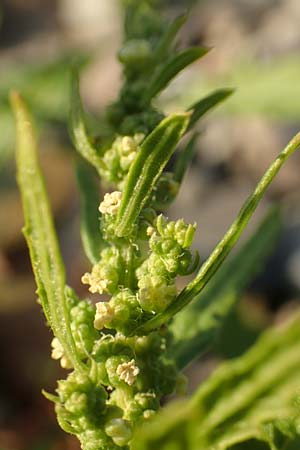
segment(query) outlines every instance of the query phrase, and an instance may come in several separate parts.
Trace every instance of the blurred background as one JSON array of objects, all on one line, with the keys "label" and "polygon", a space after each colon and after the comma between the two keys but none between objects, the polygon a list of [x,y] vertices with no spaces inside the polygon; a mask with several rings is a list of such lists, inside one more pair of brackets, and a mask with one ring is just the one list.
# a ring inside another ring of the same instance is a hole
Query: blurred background
[{"label": "blurred background", "polygon": [[[57,377],[64,376],[57,363],[49,358],[51,335],[36,300],[35,288],[26,247],[21,232],[23,221],[19,195],[16,187],[14,161],[14,125],[7,95],[12,87],[19,89],[28,101],[38,125],[42,165],[45,172],[63,254],[67,269],[68,282],[81,294],[85,293],[80,283],[81,274],[89,267],[82,251],[79,234],[79,206],[72,165],[73,153],[67,130],[70,64],[75,58],[82,66],[82,93],[86,107],[97,125],[97,117],[108,103],[115,99],[121,82],[121,73],[115,58],[122,36],[121,26],[122,16],[118,0],[87,0],[80,2],[73,0],[1,0],[0,5],[0,342],[1,351],[0,388],[0,450],[77,450],[78,443],[58,429],[51,404],[41,396],[41,388],[53,392]],[[271,161],[300,127],[300,0],[169,0],[165,1],[166,13],[173,17],[192,4],[192,12],[182,34],[183,44],[204,44],[215,47],[209,55],[177,78],[159,100],[166,112],[184,108],[212,89],[223,87],[237,87],[236,94],[201,122],[201,136],[193,163],[176,202],[169,211],[169,217],[184,217],[187,221],[198,222],[195,244],[204,260],[233,220],[241,205]],[[283,227],[280,239],[264,270],[253,282],[227,321],[213,357],[209,356],[200,364],[196,362],[188,371],[191,391],[222,358],[236,356],[248,347],[265,327],[280,319],[296,305],[300,297],[300,154],[292,158],[273,184],[247,232],[251,232],[271,202],[280,202],[283,212]],[[238,340],[240,345],[232,351],[232,339]]]}]

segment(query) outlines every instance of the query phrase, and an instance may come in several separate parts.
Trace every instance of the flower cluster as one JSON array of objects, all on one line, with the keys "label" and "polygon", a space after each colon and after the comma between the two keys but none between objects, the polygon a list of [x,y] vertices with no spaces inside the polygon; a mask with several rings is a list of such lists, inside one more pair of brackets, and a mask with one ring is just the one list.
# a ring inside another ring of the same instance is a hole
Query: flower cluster
[{"label": "flower cluster", "polygon": [[[168,142],[178,141],[187,126],[189,114],[183,114],[179,121],[168,122],[167,141],[164,137],[164,131],[158,131],[157,136],[146,152],[144,147],[150,134],[159,129],[164,115],[153,106],[152,98],[169,82],[168,78],[156,86],[155,72],[164,69],[166,61],[173,57],[176,50],[172,42],[178,25],[166,33],[166,24],[162,15],[157,14],[151,0],[140,2],[133,0],[127,5],[125,23],[125,40],[118,56],[123,66],[124,82],[117,101],[108,107],[105,118],[107,127],[112,135],[100,137],[97,145],[89,147],[89,142],[97,142],[88,138],[84,141],[93,156],[92,161],[105,185],[112,190],[105,194],[98,208],[100,221],[99,228],[102,244],[94,255],[93,264],[89,272],[83,274],[81,280],[93,295],[92,302],[80,301],[69,288],[66,292],[67,304],[71,330],[76,350],[84,368],[73,367],[65,352],[62,344],[56,337],[53,341],[52,358],[59,359],[64,368],[73,370],[66,380],[58,381],[57,396],[46,395],[55,402],[58,420],[63,429],[78,436],[84,450],[108,450],[122,447],[127,450],[136,424],[151,418],[159,408],[163,396],[173,393],[177,389],[182,392],[184,382],[169,352],[172,338],[166,326],[150,332],[140,332],[140,328],[148,321],[165,311],[177,298],[176,279],[178,275],[184,276],[194,271],[198,267],[199,257],[190,250],[196,226],[187,224],[182,220],[170,221],[160,213],[177,195],[180,183],[173,173],[164,171],[159,163],[154,171],[155,180],[146,191],[136,218],[125,234],[117,233],[119,216],[131,171],[141,164],[139,154],[147,156],[163,143],[166,153],[170,152]],[[90,161],[81,142],[75,140],[75,144],[80,153]],[[173,68],[166,71],[168,77],[181,68],[175,60]],[[151,78],[151,84],[149,89],[149,73],[154,74]],[[78,127],[76,120],[72,127]]]},{"label": "flower cluster", "polygon": [[[97,334],[96,330],[93,327],[93,322],[95,314],[95,306],[88,300],[80,300],[75,293],[70,287],[66,287],[65,292],[67,300],[67,306],[70,319],[70,325],[73,338],[75,342],[76,349],[83,360],[87,359],[91,353]],[[52,348],[52,358],[59,360],[62,367],[66,369],[71,369],[73,366],[65,354],[62,344],[57,337],[54,337],[51,344]]]},{"label": "flower cluster", "polygon": [[[142,211],[138,224],[127,238],[118,238],[115,234],[115,229],[112,225],[106,235],[106,245],[99,255],[99,260],[92,268],[91,272],[83,275],[82,282],[88,284],[90,292],[97,295],[108,294],[110,299],[100,299],[95,306],[87,301],[79,301],[70,287],[66,291],[72,332],[77,349],[82,359],[87,365],[89,372],[83,375],[74,370],[66,380],[59,382],[55,400],[58,419],[66,431],[77,434],[86,450],[88,440],[91,449],[95,450],[120,446],[125,448],[131,437],[132,428],[136,422],[150,418],[159,407],[162,396],[172,393],[179,383],[179,375],[176,367],[168,353],[171,338],[166,328],[148,334],[140,335],[135,332],[137,327],[156,314],[165,310],[176,297],[175,279],[178,274],[184,275],[195,269],[196,265],[190,249],[196,225],[188,225],[182,219],[175,222],[167,220],[165,216],[157,214],[153,208],[148,207]],[[102,228],[108,223],[112,224],[115,219],[122,195],[117,190],[104,196],[99,208],[102,214]],[[52,356],[56,359],[60,358],[62,366],[68,369],[72,366],[65,356],[59,341],[54,338]]]},{"label": "flower cluster", "polygon": [[111,144],[101,149],[101,160],[102,164],[100,169],[101,176],[104,181],[119,188],[122,188],[124,180],[133,161],[145,136],[143,133],[139,132],[132,135],[118,135]]}]

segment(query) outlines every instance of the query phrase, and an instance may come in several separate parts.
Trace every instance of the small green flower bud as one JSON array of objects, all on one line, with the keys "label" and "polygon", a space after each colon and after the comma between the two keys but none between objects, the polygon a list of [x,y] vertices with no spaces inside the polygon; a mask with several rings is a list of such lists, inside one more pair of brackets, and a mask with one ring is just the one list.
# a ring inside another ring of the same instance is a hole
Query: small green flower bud
[{"label": "small green flower bud", "polygon": [[133,351],[131,346],[126,337],[119,334],[114,335],[116,336],[109,335],[105,335],[96,342],[94,346],[93,352],[93,356],[97,362],[104,361],[108,358],[113,355],[127,355],[129,359],[133,357]]},{"label": "small green flower bud", "polygon": [[129,66],[134,67],[148,63],[151,58],[152,54],[152,50],[150,45],[147,40],[139,39],[134,39],[125,43],[119,52],[118,57],[121,63],[125,64]]},{"label": "small green flower bud", "polygon": [[73,392],[65,403],[65,407],[67,411],[71,412],[72,414],[79,415],[83,414],[86,412],[88,405],[88,398],[86,394],[82,392]]},{"label": "small green flower bud", "polygon": [[130,154],[135,152],[137,148],[136,142],[133,137],[129,136],[123,136],[121,142],[121,148],[122,154],[126,156]]},{"label": "small green flower bud", "polygon": [[128,289],[123,289],[115,296],[109,302],[110,306],[114,312],[110,320],[106,324],[106,328],[113,328],[125,334],[130,331],[131,327],[136,325],[137,319],[141,316],[142,312],[141,308],[137,299],[135,295]]},{"label": "small green flower bud", "polygon": [[135,340],[135,344],[134,346],[135,352],[138,356],[140,355],[144,358],[147,353],[150,354],[152,353],[159,354],[161,348],[162,342],[165,342],[165,338],[160,336],[157,332],[153,332],[145,336],[138,336]]},{"label": "small green flower bud", "polygon": [[103,430],[95,428],[87,428],[84,432],[80,433],[78,437],[81,443],[81,447],[85,450],[115,450],[119,447],[116,447]]},{"label": "small green flower bud", "polygon": [[109,421],[113,419],[120,418],[123,416],[123,410],[117,406],[115,405],[108,405],[106,411],[105,418],[105,422],[108,423]]},{"label": "small green flower bud", "polygon": [[173,301],[176,295],[176,288],[175,283],[169,284],[162,278],[158,276],[145,276],[138,281],[139,290],[138,295],[138,299],[143,310],[145,311],[158,313],[164,311],[169,304]]},{"label": "small green flower bud", "polygon": [[128,421],[121,418],[114,418],[106,423],[105,427],[105,431],[107,435],[111,437],[114,443],[119,446],[124,446],[129,443],[132,437],[132,430],[129,422]]},{"label": "small green flower bud", "polygon": [[155,415],[156,413],[156,411],[155,410],[147,409],[149,410],[145,410],[143,414],[144,419],[148,420],[149,419]]},{"label": "small green flower bud", "polygon": [[159,400],[157,396],[154,392],[141,392],[143,393],[139,393],[134,396],[134,400],[140,405],[143,410],[152,409],[158,410],[159,406]]}]

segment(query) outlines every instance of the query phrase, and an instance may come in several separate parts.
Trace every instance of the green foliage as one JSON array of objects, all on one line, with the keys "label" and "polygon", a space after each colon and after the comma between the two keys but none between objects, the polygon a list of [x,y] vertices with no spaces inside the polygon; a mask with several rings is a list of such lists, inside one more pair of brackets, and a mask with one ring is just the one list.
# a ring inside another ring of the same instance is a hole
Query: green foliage
[{"label": "green foliage", "polygon": [[[242,250],[216,276],[203,295],[199,295],[233,248],[269,185],[285,161],[300,146],[300,135],[295,136],[270,167],[242,208],[235,221],[192,281],[178,293],[176,278],[194,273],[199,267],[199,254],[190,250],[197,224],[186,224],[183,219],[170,222],[162,212],[175,198],[193,153],[196,133],[179,155],[173,172],[164,171],[181,138],[204,114],[231,94],[231,89],[218,90],[197,102],[186,112],[167,117],[153,105],[153,100],[182,69],[206,53],[207,49],[176,50],[175,36],[184,22],[183,16],[168,25],[155,6],[156,2],[131,0],[126,3],[124,42],[118,57],[123,66],[123,84],[118,99],[107,108],[97,139],[90,136],[80,98],[78,74],[73,70],[70,121],[71,138],[77,150],[86,161],[77,166],[82,211],[81,230],[84,249],[92,264],[91,270],[80,278],[92,294],[108,295],[107,301],[80,300],[67,284],[46,192],[37,159],[35,138],[30,116],[18,93],[11,96],[17,124],[17,171],[25,218],[25,235],[29,248],[41,304],[55,337],[52,342],[52,357],[70,372],[65,380],[59,380],[56,395],[44,393],[54,403],[59,424],[67,432],[77,436],[84,450],[144,449],[148,448],[225,450],[241,444],[261,441],[274,450],[296,439],[296,424],[293,420],[298,413],[291,400],[295,397],[296,376],[300,364],[297,340],[299,336],[298,325],[290,325],[281,333],[271,332],[250,353],[218,370],[199,390],[192,399],[171,407],[150,426],[142,426],[157,414],[164,396],[182,391],[184,380],[178,370],[212,344],[224,318],[267,253],[278,230],[277,216],[273,211]],[[103,185],[109,190],[99,204],[96,174],[100,176]],[[141,430],[133,440],[134,430]],[[174,318],[189,303],[189,307]]]},{"label": "green foliage", "polygon": [[192,112],[189,124],[189,129],[191,129],[202,116],[208,111],[212,108],[225,100],[233,94],[234,90],[229,88],[227,89],[220,89],[213,92],[200,100],[187,109]]},{"label": "green foliage", "polygon": [[269,331],[257,342],[249,352],[237,359],[221,365],[200,387],[191,399],[171,404],[149,423],[137,431],[132,443],[132,449],[139,450],[158,448],[162,450],[196,450],[200,449],[215,450],[259,449],[281,450],[285,448],[298,448],[300,441],[298,426],[299,420],[299,405],[297,399],[297,391],[299,384],[298,376],[300,364],[299,341],[300,336],[299,317],[282,328]]},{"label": "green foliage", "polygon": [[172,154],[176,146],[186,129],[190,117],[186,114],[177,114],[164,119],[144,141],[137,156],[134,161],[129,172],[124,188],[124,192],[117,219],[117,235],[122,236],[127,235],[146,202],[153,189],[155,184]]},{"label": "green foliage", "polygon": [[91,263],[94,264],[98,262],[100,255],[100,251],[104,244],[99,228],[100,220],[100,214],[98,210],[99,196],[99,190],[95,176],[92,169],[83,161],[79,161],[77,164],[76,169],[77,180],[80,193],[81,219],[81,236],[84,249],[87,256]]},{"label": "green foliage", "polygon": [[184,50],[178,53],[171,59],[161,66],[158,71],[154,74],[153,78],[150,82],[144,94],[144,101],[147,102],[161,92],[178,73],[193,62],[207,54],[209,50],[208,48],[200,48],[197,47]]},{"label": "green foliage", "polygon": [[239,238],[259,203],[269,185],[284,163],[289,157],[300,145],[300,133],[293,138],[287,146],[278,156],[265,173],[253,192],[248,198],[241,209],[237,217],[222,239],[217,245],[207,260],[203,264],[194,280],[187,285],[165,311],[150,319],[139,331],[143,331],[148,332],[164,324],[189,303],[201,292],[208,282],[225,259]]},{"label": "green foliage", "polygon": [[27,240],[34,272],[38,289],[38,294],[48,322],[51,326],[55,334],[62,344],[69,360],[81,371],[83,366],[79,359],[75,347],[74,340],[71,332],[64,291],[65,285],[65,275],[48,201],[44,186],[44,182],[38,166],[36,147],[36,143],[30,117],[19,95],[14,93],[11,98],[16,117],[17,127],[17,178],[21,190],[25,221],[24,234]]}]

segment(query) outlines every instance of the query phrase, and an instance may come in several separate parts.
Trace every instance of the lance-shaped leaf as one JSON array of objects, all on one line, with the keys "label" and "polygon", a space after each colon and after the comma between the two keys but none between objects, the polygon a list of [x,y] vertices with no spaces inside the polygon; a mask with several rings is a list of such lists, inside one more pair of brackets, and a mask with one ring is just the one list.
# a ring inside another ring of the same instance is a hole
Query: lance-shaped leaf
[{"label": "lance-shaped leaf", "polygon": [[74,68],[71,75],[71,107],[69,120],[69,124],[70,134],[73,144],[82,157],[95,167],[98,171],[102,168],[105,168],[105,165],[102,160],[97,151],[93,146],[87,133],[82,105],[79,88],[79,78],[77,70]]},{"label": "lance-shaped leaf", "polygon": [[228,88],[219,89],[211,93],[194,104],[188,108],[188,111],[191,111],[192,113],[189,125],[188,130],[192,128],[199,119],[207,112],[225,100],[234,93],[234,89]]},{"label": "lance-shaped leaf", "polygon": [[[299,386],[300,352],[298,343],[300,338],[299,316],[293,321],[279,329],[272,329],[263,335],[255,345],[245,354],[220,366],[200,387],[190,400],[171,403],[151,421],[138,429],[132,443],[132,450],[149,450],[155,448],[166,450],[173,448],[177,450],[242,450],[246,449],[257,450],[267,449],[271,450],[296,449],[295,443],[300,443],[296,420],[299,415],[299,407],[295,402]],[[259,443],[266,443],[265,447]]]},{"label": "lance-shaped leaf", "polygon": [[177,362],[178,368],[183,368],[196,357],[198,357],[213,344],[225,318],[230,311],[233,305],[239,298],[243,290],[261,268],[269,255],[278,237],[280,226],[279,214],[277,209],[272,209],[250,238],[234,256],[223,265],[201,294],[194,299],[192,303],[180,312],[174,319],[170,326],[174,339],[172,354]]},{"label": "lance-shaped leaf", "polygon": [[55,335],[61,343],[68,358],[76,368],[83,370],[83,365],[78,357],[70,328],[69,316],[64,292],[65,286],[65,273],[52,218],[49,203],[37,158],[36,140],[30,116],[21,98],[17,93],[12,93],[11,100],[16,119],[17,131],[17,178],[21,193],[25,220],[24,234],[30,251],[30,255],[37,286],[37,292],[48,322],[52,328]]},{"label": "lance-shaped leaf", "polygon": [[100,213],[98,209],[99,203],[99,188],[92,168],[83,161],[79,161],[76,166],[76,172],[80,195],[81,214],[81,218],[80,222],[81,226],[81,237],[85,253],[92,264],[96,264],[99,260],[101,250],[104,246],[104,242],[102,238],[99,219],[100,217]]},{"label": "lance-shaped leaf", "polygon": [[174,180],[181,184],[185,174],[190,164],[195,153],[197,138],[198,140],[199,133],[195,133],[188,142],[186,146],[183,150],[179,152],[175,165],[173,172],[174,176]]},{"label": "lance-shaped leaf", "polygon": [[188,16],[184,15],[180,15],[182,16],[177,17],[170,25],[163,36],[162,37],[156,49],[155,50],[154,56],[154,60],[160,62],[168,53],[177,34],[186,21]]},{"label": "lance-shaped leaf", "polygon": [[209,52],[210,48],[191,47],[178,53],[168,61],[160,67],[155,73],[152,79],[149,83],[149,85],[144,94],[144,101],[147,103],[167,86],[172,79],[180,72],[189,65]]},{"label": "lance-shaped leaf", "polygon": [[182,114],[173,114],[162,121],[144,141],[130,169],[125,186],[121,204],[118,212],[116,234],[119,236],[124,236],[129,234],[133,225],[149,197],[156,182],[175,149],[177,144],[184,133],[188,124],[190,114],[184,113]]},{"label": "lance-shaped leaf", "polygon": [[222,239],[217,245],[209,257],[201,267],[195,279],[184,288],[172,304],[163,312],[158,314],[147,322],[139,329],[135,330],[137,332],[147,332],[160,326],[169,320],[200,293],[228,255],[235,244],[238,240],[253,214],[265,192],[275,176],[279,171],[283,164],[300,145],[300,133],[298,133],[289,143],[283,151],[278,156],[266,172],[257,185],[255,190],[248,198],[241,209],[238,215]]}]

